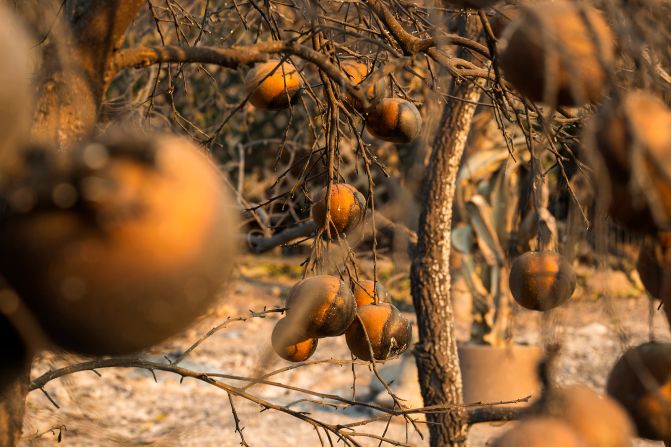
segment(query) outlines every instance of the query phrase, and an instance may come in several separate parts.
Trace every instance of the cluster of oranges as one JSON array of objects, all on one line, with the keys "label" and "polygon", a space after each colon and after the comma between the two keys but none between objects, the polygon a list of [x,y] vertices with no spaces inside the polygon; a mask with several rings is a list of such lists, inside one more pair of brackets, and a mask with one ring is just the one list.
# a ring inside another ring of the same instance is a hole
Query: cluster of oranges
[{"label": "cluster of oranges", "polygon": [[380,283],[368,280],[356,282],[351,287],[339,278],[328,275],[321,275],[305,279],[297,283],[290,291],[286,304],[286,317],[278,321],[271,336],[272,346],[278,355],[288,361],[297,362],[305,361],[315,352],[319,338],[340,336],[344,334],[350,351],[358,358],[366,361],[387,359],[398,355],[406,350],[411,340],[411,327],[409,322],[389,300],[389,295]]},{"label": "cluster of oranges", "polygon": [[[419,110],[412,102],[401,98],[384,98],[383,94],[387,87],[384,77],[375,79],[368,66],[364,63],[353,60],[345,60],[339,65],[344,74],[356,85],[367,83],[371,84],[366,90],[366,95],[373,105],[369,110],[362,110],[362,104],[350,95],[345,93],[343,101],[351,107],[364,113],[367,128],[371,134],[385,141],[400,143],[408,143],[419,135],[422,125],[422,120]],[[275,59],[258,64],[249,71],[245,79],[245,87],[250,103],[259,108],[273,110],[285,108],[296,101],[303,86],[303,80],[296,67],[289,62],[281,62]]]}]

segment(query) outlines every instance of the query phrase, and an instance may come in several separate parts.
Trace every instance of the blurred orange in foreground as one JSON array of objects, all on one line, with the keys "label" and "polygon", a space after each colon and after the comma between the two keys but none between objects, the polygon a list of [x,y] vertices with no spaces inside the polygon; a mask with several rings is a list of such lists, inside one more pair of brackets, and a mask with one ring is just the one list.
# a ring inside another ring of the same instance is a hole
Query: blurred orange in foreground
[{"label": "blurred orange in foreground", "polygon": [[217,167],[202,150],[186,139],[165,136],[137,137],[125,135],[88,144],[74,152],[74,159],[58,165],[34,156],[29,167],[30,173],[9,197],[13,211],[0,235],[0,248],[4,254],[0,262],[2,273],[16,290],[54,342],[66,349],[92,355],[126,354],[148,348],[183,330],[212,304],[220,288],[230,275],[236,252],[236,219]]}]

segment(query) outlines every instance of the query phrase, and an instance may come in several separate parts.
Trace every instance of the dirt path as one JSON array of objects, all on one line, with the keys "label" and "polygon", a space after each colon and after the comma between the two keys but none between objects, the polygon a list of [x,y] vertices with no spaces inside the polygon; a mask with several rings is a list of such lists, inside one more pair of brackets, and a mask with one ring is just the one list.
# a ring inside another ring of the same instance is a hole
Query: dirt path
[{"label": "dirt path", "polygon": [[[156,382],[148,371],[116,368],[99,371],[101,378],[90,370],[48,383],[46,389],[61,408],[55,408],[40,391],[30,393],[22,447],[56,445],[59,428],[63,425],[62,446],[237,446],[241,444],[226,392],[189,378],[180,383],[179,377],[169,373],[156,372]],[[574,301],[553,316],[550,324],[544,324],[538,314],[521,311],[516,318],[515,339],[533,344],[540,343],[543,330],[562,342],[558,378],[561,383],[585,383],[599,391],[603,388],[608,371],[621,350],[616,329],[628,335],[632,344],[648,339],[648,308],[646,298],[620,298],[605,306],[603,301]],[[182,366],[198,371],[217,372],[246,376],[287,366],[269,350],[269,337],[277,316],[271,314],[267,319],[255,318],[243,323],[233,323],[207,340],[183,362]],[[282,305],[281,297],[292,282],[291,276],[264,278],[251,268],[243,269],[243,275],[216,310],[185,334],[154,350],[149,357],[163,362],[163,355],[180,352],[209,329],[230,316],[247,315],[249,309],[260,310],[265,306]],[[272,410],[262,412],[260,407],[241,398],[234,398],[233,402],[245,440],[251,446],[320,446],[319,438],[313,426]],[[348,397],[352,395],[352,369],[348,366],[320,364],[275,375],[273,380],[301,388]],[[291,409],[308,412],[310,416],[332,425],[351,423],[369,417],[365,411],[321,406],[300,400],[307,396],[283,388],[257,385],[248,390],[260,398],[283,405],[293,403]],[[377,437],[386,432],[386,437],[417,446],[428,445],[413,429],[398,421],[387,425],[383,422],[370,424],[359,430]],[[350,359],[343,337],[341,337],[321,340],[314,359]],[[34,366],[33,376],[81,360],[70,355],[49,353],[41,356]],[[480,424],[470,431],[469,446],[483,447],[498,432],[506,428],[498,424]],[[359,400],[370,394],[370,384],[374,377],[366,366],[356,366],[356,393]],[[654,316],[654,329],[659,338],[669,339],[669,329],[660,313]],[[373,437],[361,436],[356,438],[364,446],[376,446],[379,441]],[[460,338],[467,339],[468,322],[461,319],[458,323]],[[416,402],[418,397],[411,387],[400,396]],[[637,441],[636,446],[651,446],[660,444]],[[426,436],[426,428],[420,423],[419,430]],[[385,365],[388,369],[400,360]],[[322,430],[320,435],[329,445]],[[240,382],[226,380],[239,386]]]}]

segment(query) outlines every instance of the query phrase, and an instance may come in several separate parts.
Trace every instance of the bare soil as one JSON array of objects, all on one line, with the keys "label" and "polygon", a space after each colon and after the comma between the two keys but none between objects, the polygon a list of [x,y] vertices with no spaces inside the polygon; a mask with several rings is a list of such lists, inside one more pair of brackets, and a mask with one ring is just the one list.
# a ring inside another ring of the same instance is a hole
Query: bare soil
[{"label": "bare soil", "polygon": [[[239,446],[241,442],[227,392],[206,383],[165,372],[152,372],[133,368],[112,368],[76,373],[50,382],[44,389],[60,408],[55,407],[39,389],[29,395],[22,446],[46,446],[60,444],[70,446]],[[562,343],[556,379],[563,384],[584,383],[597,390],[603,390],[608,371],[626,344],[635,344],[648,340],[651,334],[660,339],[671,339],[668,326],[661,312],[655,312],[649,326],[649,302],[638,284],[629,282],[620,272],[581,272],[582,284],[576,299],[544,319],[539,314],[518,309],[515,313],[514,338],[516,342],[542,344],[545,339]],[[290,365],[270,351],[270,334],[279,314],[270,314],[265,318],[252,318],[244,322],[234,322],[213,335],[182,361],[181,366],[195,371],[251,377]],[[295,280],[297,273],[293,268],[268,267],[272,262],[257,259],[244,262],[239,279],[223,297],[219,306],[187,332],[146,354],[145,358],[160,362],[183,351],[203,334],[229,317],[248,316],[250,309],[257,311],[283,305],[282,297]],[[320,446],[320,437],[329,445],[323,430],[316,431],[312,425],[274,410],[268,410],[241,397],[232,397],[233,403],[245,441],[249,446]],[[372,417],[366,409],[318,404],[319,398],[282,387],[256,384],[246,391],[257,397],[299,411],[327,424],[349,424]],[[352,366],[323,363],[290,370],[272,377],[273,381],[294,387],[351,398],[353,378]],[[377,446],[381,435],[407,445],[428,446],[426,426],[419,421],[417,430],[395,417],[390,424],[380,421],[357,428],[363,435],[356,438],[363,446]],[[396,359],[380,367],[388,378],[395,379],[394,387],[410,404],[421,402],[411,375],[395,378],[400,360]],[[48,352],[40,355],[33,367],[33,378],[49,370],[85,360],[66,353]],[[371,399],[381,386],[367,366],[355,365],[356,399]],[[343,337],[321,339],[314,360],[351,359]],[[485,446],[500,432],[511,424],[479,424],[470,430],[469,445],[475,447]],[[457,283],[455,291],[459,339],[467,340],[469,328],[468,297]],[[635,446],[650,446],[663,444],[637,440]],[[243,386],[246,382],[220,379],[235,386]],[[405,314],[414,320],[413,313]]]}]

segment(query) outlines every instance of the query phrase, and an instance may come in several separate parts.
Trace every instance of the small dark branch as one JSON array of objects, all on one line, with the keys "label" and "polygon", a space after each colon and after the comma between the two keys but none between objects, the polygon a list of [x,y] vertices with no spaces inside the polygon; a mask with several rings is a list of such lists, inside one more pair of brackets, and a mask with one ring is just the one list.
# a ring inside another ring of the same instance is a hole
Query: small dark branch
[{"label": "small dark branch", "polygon": [[60,409],[60,407],[47,391],[42,387],[40,389],[42,392],[47,398],[54,406],[55,408]]},{"label": "small dark branch", "polygon": [[520,419],[526,415],[529,407],[525,406],[512,407],[510,406],[486,406],[482,407],[472,408],[467,412],[467,423],[470,425],[483,422],[493,422],[517,420]]},{"label": "small dark branch", "polygon": [[392,12],[379,0],[367,0],[366,3],[368,6],[383,23],[392,35],[406,55],[413,55],[433,45],[432,39],[421,39],[407,32],[394,16]]},{"label": "small dark branch", "polygon": [[235,427],[235,432],[239,434],[240,440],[241,440],[240,445],[244,447],[249,447],[249,445],[246,441],[243,434],[244,427],[241,426],[241,422],[237,412],[234,405],[233,398],[230,392],[227,392],[232,414],[234,419]]},{"label": "small dark branch", "polygon": [[287,310],[283,308],[266,309],[265,307],[263,311],[258,312],[250,310],[250,316],[233,317],[229,317],[223,322],[212,328],[198,339],[181,354],[176,357],[172,360],[168,358],[169,362],[175,365],[179,363],[205,341],[212,336],[234,322],[244,322],[252,318],[265,318],[267,314],[274,313],[283,313]]},{"label": "small dark branch", "polygon": [[440,45],[457,45],[471,50],[489,59],[489,52],[487,47],[471,39],[454,34],[447,34],[436,39],[432,38],[423,39],[413,35],[406,31],[398,20],[394,16],[391,10],[380,0],[367,0],[366,3],[376,16],[382,21],[406,55],[415,55],[428,49]]},{"label": "small dark branch", "polygon": [[376,221],[380,226],[404,233],[408,238],[409,242],[414,245],[417,243],[417,233],[406,226],[402,224],[394,222],[389,219],[381,213],[375,212],[374,214]]},{"label": "small dark branch", "polygon": [[296,239],[307,237],[314,235],[317,229],[317,224],[311,220],[292,227],[288,228],[267,238],[260,236],[249,236],[248,241],[250,246],[255,253],[260,254],[268,251],[278,246],[284,245]]},{"label": "small dark branch", "polygon": [[[288,243],[296,239],[314,236],[317,230],[317,225],[311,220],[292,227],[288,228],[277,233],[270,237],[252,236],[248,237],[248,242],[253,251],[258,254],[264,253],[274,248]],[[384,228],[387,228],[404,233],[408,238],[411,244],[416,244],[417,240],[417,235],[414,231],[403,225],[392,221],[379,212],[374,213],[377,224]],[[373,217],[370,212],[368,218]]]}]

